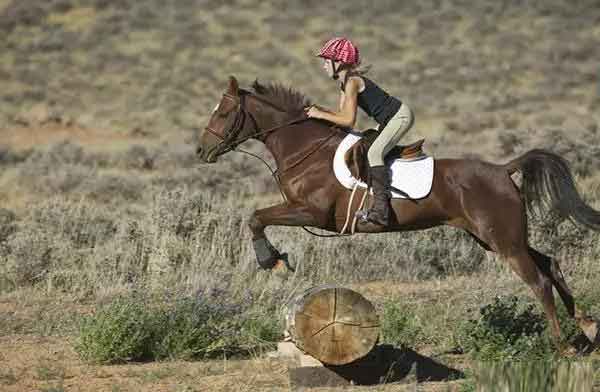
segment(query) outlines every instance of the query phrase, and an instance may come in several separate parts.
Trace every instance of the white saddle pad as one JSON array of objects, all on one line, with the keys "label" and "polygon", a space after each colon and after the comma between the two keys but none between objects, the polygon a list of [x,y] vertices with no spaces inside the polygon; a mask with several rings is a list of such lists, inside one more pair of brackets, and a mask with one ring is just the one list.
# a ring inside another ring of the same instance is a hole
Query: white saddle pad
[{"label": "white saddle pad", "polygon": [[[404,192],[412,199],[419,199],[427,196],[431,190],[433,179],[434,159],[428,155],[410,160],[398,159],[394,160],[390,167],[392,174],[391,186]],[[362,136],[350,132],[342,141],[338,147],[333,160],[333,167],[335,175],[339,182],[345,187],[352,190],[357,183],[359,187],[366,188],[366,184],[357,178],[353,177],[344,159],[345,154]],[[405,198],[407,197],[392,190],[392,198]]]}]

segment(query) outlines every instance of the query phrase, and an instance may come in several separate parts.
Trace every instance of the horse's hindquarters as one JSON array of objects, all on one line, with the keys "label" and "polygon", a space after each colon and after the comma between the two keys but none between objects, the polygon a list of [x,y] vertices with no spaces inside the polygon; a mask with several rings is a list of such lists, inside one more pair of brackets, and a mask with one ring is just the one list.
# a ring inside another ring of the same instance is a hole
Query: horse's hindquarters
[{"label": "horse's hindquarters", "polygon": [[425,229],[445,224],[450,221],[464,218],[464,212],[461,201],[463,189],[456,183],[457,173],[460,169],[459,160],[440,159],[435,161],[435,165],[432,169],[432,175],[431,190],[427,196],[418,200],[402,199],[392,199],[391,204],[394,217],[391,227],[392,231]]}]

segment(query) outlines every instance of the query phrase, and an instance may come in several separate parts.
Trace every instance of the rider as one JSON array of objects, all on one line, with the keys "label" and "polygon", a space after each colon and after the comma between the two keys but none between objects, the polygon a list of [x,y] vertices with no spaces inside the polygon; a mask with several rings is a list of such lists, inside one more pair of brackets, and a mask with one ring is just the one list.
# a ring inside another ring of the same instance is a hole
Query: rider
[{"label": "rider", "polygon": [[341,91],[339,111],[330,111],[317,106],[306,107],[308,117],[324,119],[345,127],[353,127],[356,120],[357,105],[362,109],[379,124],[378,128],[379,134],[369,149],[368,154],[369,172],[375,199],[374,206],[366,211],[358,211],[357,216],[361,217],[362,225],[379,227],[388,225],[389,221],[391,192],[389,172],[384,163],[384,157],[399,141],[413,125],[414,117],[412,110],[397,98],[388,94],[370,79],[364,76],[367,70],[357,68],[360,64],[358,48],[349,40],[340,36],[327,41],[316,56],[324,58],[323,66],[329,76],[336,80],[341,79]]}]

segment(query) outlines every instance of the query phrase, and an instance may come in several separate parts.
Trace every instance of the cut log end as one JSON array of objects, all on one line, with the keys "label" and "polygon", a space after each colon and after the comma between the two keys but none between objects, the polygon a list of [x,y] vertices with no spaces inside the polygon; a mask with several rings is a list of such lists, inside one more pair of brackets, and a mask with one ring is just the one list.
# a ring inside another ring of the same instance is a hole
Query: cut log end
[{"label": "cut log end", "polygon": [[335,365],[343,365],[354,361],[368,354],[376,343],[379,335],[379,320],[373,305],[360,294],[347,288],[335,286],[321,286],[309,290],[297,299],[288,310],[288,331],[299,348],[326,364]]}]

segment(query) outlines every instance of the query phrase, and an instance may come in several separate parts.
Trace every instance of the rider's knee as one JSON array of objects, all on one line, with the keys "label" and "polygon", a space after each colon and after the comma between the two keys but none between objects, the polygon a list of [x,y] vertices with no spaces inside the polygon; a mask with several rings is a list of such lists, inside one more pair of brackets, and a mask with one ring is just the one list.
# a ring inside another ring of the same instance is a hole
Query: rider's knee
[{"label": "rider's knee", "polygon": [[368,152],[367,155],[369,166],[379,166],[384,164],[383,157],[383,153],[379,150],[371,147]]}]

